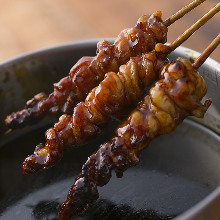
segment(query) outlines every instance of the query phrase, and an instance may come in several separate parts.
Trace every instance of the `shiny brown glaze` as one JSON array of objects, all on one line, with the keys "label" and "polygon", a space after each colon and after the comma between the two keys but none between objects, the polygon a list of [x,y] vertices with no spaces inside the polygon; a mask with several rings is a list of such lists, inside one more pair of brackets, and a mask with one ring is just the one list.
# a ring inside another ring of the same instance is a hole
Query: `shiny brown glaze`
[{"label": "shiny brown glaze", "polygon": [[99,82],[103,80],[105,73],[112,71],[114,72],[118,72],[119,66],[127,62],[130,57],[137,56],[152,50],[157,42],[165,43],[167,36],[167,28],[161,19],[161,12],[158,11],[150,16],[145,15],[140,18],[135,26],[135,27],[123,30],[118,36],[113,45],[111,45],[107,40],[100,41],[97,45],[97,53],[95,57],[83,57],[73,66],[68,76],[60,80],[58,83],[54,84],[54,92],[48,96],[43,93],[37,94],[34,98],[27,102],[25,108],[21,111],[10,114],[5,120],[7,126],[12,129],[20,128],[28,124],[31,124],[41,119],[47,114],[72,114],[73,109],[76,104],[84,99],[90,90],[99,84]]},{"label": "shiny brown glaze", "polygon": [[63,152],[67,147],[72,148],[81,144],[101,132],[102,127],[111,119],[113,120],[117,118],[128,114],[132,107],[133,109],[144,95],[146,86],[151,85],[158,75],[159,70],[168,62],[166,55],[156,51],[152,51],[140,57],[133,57],[125,64],[121,66],[118,73],[110,72],[106,74],[104,80],[88,94],[84,102],[79,102],[74,109],[72,117],[66,114],[61,116],[55,126],[47,131],[45,135],[46,139],[46,143],[45,146],[41,144],[37,146],[33,154],[27,157],[23,163],[23,172],[26,174],[35,172],[52,166],[60,160],[63,154]]},{"label": "shiny brown glaze", "polygon": [[130,167],[138,164],[140,156],[141,150],[147,146],[152,140],[158,136],[172,132],[187,116],[203,117],[211,102],[210,100],[206,100],[204,104],[201,104],[201,100],[206,93],[207,89],[205,82],[201,76],[196,72],[188,61],[178,57],[176,61],[164,67],[160,75],[160,80],[151,89],[149,93],[130,114],[126,120],[117,127],[115,136],[110,141],[103,144],[95,153],[91,155],[83,166],[82,173],[78,175],[68,194],[67,199],[62,205],[59,212],[59,220],[70,219],[72,215],[80,213],[86,209],[88,205],[99,197],[97,187],[102,186],[108,183],[111,177],[111,171],[114,169],[118,177],[122,177],[124,171]]}]

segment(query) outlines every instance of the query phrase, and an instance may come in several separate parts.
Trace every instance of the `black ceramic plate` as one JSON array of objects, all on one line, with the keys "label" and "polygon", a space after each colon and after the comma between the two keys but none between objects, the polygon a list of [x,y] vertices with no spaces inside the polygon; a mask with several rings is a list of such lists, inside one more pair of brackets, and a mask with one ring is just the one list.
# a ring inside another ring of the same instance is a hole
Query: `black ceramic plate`
[{"label": "black ceramic plate", "polygon": [[[82,56],[95,54],[96,41],[87,41],[48,49],[20,57],[10,61],[0,66],[0,84],[2,88],[0,92],[1,118],[0,161],[0,219],[8,220],[15,219],[46,219],[50,220],[56,219],[59,206],[65,199],[69,189],[73,183],[76,176],[81,170],[83,164],[91,153],[95,151],[100,144],[112,136],[116,123],[110,123],[103,135],[75,150],[64,155],[63,159],[54,167],[47,171],[23,177],[21,168],[23,159],[32,152],[37,144],[44,141],[44,133],[56,119],[52,118],[47,118],[39,124],[5,135],[6,129],[2,121],[9,112],[21,109],[26,100],[41,91],[52,92],[51,84],[68,73],[72,65]],[[194,121],[188,119],[171,134],[162,136],[156,139],[143,151],[140,164],[126,171],[121,179],[116,178],[114,174],[109,184],[99,189],[100,197],[83,215],[71,218],[81,220],[116,219],[131,220],[138,219],[171,219],[178,216],[182,219],[194,219],[192,212],[189,217],[184,217],[185,212],[214,192],[220,183],[220,138],[216,133]],[[197,213],[200,208],[195,209]]]}]

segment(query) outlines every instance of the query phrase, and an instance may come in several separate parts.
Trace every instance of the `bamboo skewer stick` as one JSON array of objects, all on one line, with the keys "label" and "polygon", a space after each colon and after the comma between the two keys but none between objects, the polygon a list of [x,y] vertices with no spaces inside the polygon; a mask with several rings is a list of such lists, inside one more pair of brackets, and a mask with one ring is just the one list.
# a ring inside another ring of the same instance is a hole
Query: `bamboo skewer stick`
[{"label": "bamboo skewer stick", "polygon": [[192,10],[205,1],[207,0],[196,0],[192,2],[189,5],[185,6],[173,15],[165,20],[164,23],[164,25],[168,27],[169,26],[179,19],[183,17],[186,14]]},{"label": "bamboo skewer stick", "polygon": [[196,69],[198,69],[206,60],[210,55],[217,47],[220,43],[220,33],[211,43],[202,53],[195,61],[193,64],[193,67]]},{"label": "bamboo skewer stick", "polygon": [[189,28],[175,40],[169,45],[167,46],[160,43],[159,43],[155,46],[155,50],[158,52],[161,52],[166,56],[173,51],[189,38],[190,36],[207,22],[217,13],[219,12],[220,8],[220,3],[219,3],[207,13],[200,19],[194,24]]},{"label": "bamboo skewer stick", "polygon": [[173,51],[178,47],[185,41],[197,30],[213,17],[214,15],[220,11],[220,3],[219,3],[206,14],[194,24],[188,29],[179,37],[168,46],[170,47],[167,47],[167,53],[169,53]]}]

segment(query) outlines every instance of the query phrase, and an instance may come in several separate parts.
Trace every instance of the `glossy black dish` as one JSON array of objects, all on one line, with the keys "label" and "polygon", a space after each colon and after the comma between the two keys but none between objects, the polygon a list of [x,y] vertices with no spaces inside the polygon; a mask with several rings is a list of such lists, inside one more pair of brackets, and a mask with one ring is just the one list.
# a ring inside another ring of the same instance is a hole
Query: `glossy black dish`
[{"label": "glossy black dish", "polygon": [[[114,174],[110,183],[99,189],[100,199],[90,207],[86,213],[72,218],[81,220],[102,219],[176,219],[180,220],[189,219],[218,219],[220,215],[220,126],[220,72],[220,68],[218,63],[209,58],[200,71],[207,82],[209,90],[207,96],[213,100],[213,104],[204,119],[196,121],[192,118],[187,119],[173,133],[157,138],[143,151],[140,164],[126,171],[122,179],[117,179]],[[80,171],[83,164],[89,155],[103,142],[113,135],[116,123],[110,123],[103,135],[65,155],[62,161],[50,170],[32,175],[23,176],[21,167],[23,159],[32,152],[37,143],[44,142],[44,133],[56,119],[52,117],[48,117],[38,124],[16,131],[8,133],[3,121],[7,114],[22,108],[27,100],[37,93],[43,91],[48,93],[52,92],[52,83],[56,82],[67,74],[76,61],[83,56],[95,55],[97,39],[67,44],[34,52],[8,61],[0,65],[0,121],[0,219],[8,220],[15,219],[43,219],[56,220],[59,206],[65,199],[66,195],[76,176]],[[181,47],[171,55],[170,60],[180,56],[190,58],[199,54],[186,48]]]}]

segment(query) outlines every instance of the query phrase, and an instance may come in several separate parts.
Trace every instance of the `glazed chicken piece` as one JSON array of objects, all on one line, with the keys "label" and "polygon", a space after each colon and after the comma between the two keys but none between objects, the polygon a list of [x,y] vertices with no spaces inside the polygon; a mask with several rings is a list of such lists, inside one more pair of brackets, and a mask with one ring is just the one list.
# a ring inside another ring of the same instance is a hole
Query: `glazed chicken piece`
[{"label": "glazed chicken piece", "polygon": [[59,219],[70,219],[73,214],[78,214],[84,211],[90,203],[96,200],[99,196],[97,187],[102,186],[108,183],[111,177],[111,171],[114,169],[118,177],[122,177],[124,171],[130,167],[138,164],[140,156],[141,150],[147,146],[152,140],[158,136],[172,132],[187,116],[191,116],[202,117],[212,102],[207,99],[203,105],[200,100],[206,95],[207,87],[204,80],[187,60],[179,58],[177,60],[164,67],[160,75],[160,79],[139,104],[136,109],[131,112],[127,119],[118,126],[115,132],[115,136],[108,142],[101,145],[99,149],[95,153],[91,155],[83,166],[82,173],[78,175],[68,194],[67,199],[62,205],[59,212]]},{"label": "glazed chicken piece", "polygon": [[163,22],[161,18],[162,12],[158,11],[152,14],[151,16],[145,15],[138,19],[137,23],[134,27],[123,30],[112,45],[107,40],[100,41],[97,45],[97,52],[95,57],[82,57],[72,68],[68,76],[62,79],[57,83],[54,84],[54,92],[48,96],[43,93],[39,93],[27,102],[23,110],[10,114],[5,120],[6,125],[11,129],[21,128],[27,125],[37,122],[48,114],[54,114],[59,115],[63,113],[66,114],[72,114],[74,106],[79,102],[85,99],[90,90],[99,84],[103,80],[104,76],[107,72],[118,72],[119,66],[126,63],[130,57],[139,56],[143,53],[151,51],[158,42],[165,43],[167,38],[167,27],[182,17],[187,13],[206,0],[196,0],[183,8]]}]

